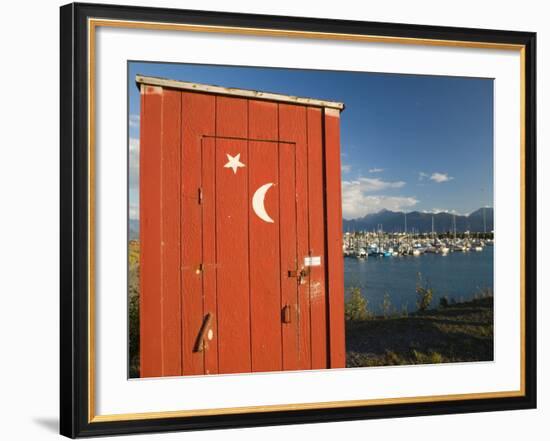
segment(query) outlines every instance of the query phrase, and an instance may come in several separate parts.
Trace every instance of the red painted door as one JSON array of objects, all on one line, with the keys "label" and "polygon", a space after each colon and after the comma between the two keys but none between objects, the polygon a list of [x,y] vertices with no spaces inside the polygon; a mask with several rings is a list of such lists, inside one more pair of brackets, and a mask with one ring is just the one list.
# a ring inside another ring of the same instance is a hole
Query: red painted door
[{"label": "red painted door", "polygon": [[[329,149],[333,162],[338,160],[338,136],[333,127],[338,121],[316,107],[145,87],[142,91],[141,156],[140,167],[141,313],[141,376],[186,375],[313,369],[343,366],[343,289],[341,277],[341,214],[337,211],[339,202],[339,163],[328,164],[327,138],[335,145]],[[329,298],[327,286],[332,286],[333,296]],[[329,194],[327,183],[336,189]]]},{"label": "red painted door", "polygon": [[[217,353],[217,373],[233,373],[255,371],[271,371],[296,368],[311,368],[310,334],[302,335],[305,329],[309,330],[309,312],[306,307],[309,299],[309,280],[298,254],[298,231],[308,232],[307,218],[299,219],[297,206],[306,195],[301,196],[297,191],[296,168],[296,144],[271,141],[214,137],[205,137],[202,141],[202,185],[200,191],[202,212],[203,258],[202,270],[196,272],[198,278],[203,278],[203,298],[212,299],[205,307],[202,318],[211,317],[211,326],[206,332],[207,347],[204,356],[211,350]],[[193,296],[192,291],[183,295]]]}]

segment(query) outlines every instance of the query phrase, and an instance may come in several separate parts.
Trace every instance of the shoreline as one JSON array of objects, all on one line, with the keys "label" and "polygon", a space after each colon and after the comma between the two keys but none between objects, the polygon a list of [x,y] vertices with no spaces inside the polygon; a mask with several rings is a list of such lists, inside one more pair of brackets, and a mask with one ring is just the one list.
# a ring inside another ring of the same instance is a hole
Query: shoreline
[{"label": "shoreline", "polygon": [[406,316],[395,315],[386,317],[380,315],[358,320],[346,320],[346,346],[347,360],[346,367],[362,367],[484,361],[492,361],[494,357],[493,338],[493,296],[486,296],[475,299],[421,312],[410,313]]}]

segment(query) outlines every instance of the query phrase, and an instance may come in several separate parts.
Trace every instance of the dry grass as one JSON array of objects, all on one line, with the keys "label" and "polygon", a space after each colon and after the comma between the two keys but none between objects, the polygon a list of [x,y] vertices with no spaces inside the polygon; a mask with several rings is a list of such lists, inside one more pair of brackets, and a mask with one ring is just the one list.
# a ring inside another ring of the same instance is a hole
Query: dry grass
[{"label": "dry grass", "polygon": [[493,360],[493,296],[484,296],[468,302],[452,304],[448,307],[409,314],[407,317],[379,317],[369,320],[346,321],[347,367],[354,367],[459,362],[486,361]]}]

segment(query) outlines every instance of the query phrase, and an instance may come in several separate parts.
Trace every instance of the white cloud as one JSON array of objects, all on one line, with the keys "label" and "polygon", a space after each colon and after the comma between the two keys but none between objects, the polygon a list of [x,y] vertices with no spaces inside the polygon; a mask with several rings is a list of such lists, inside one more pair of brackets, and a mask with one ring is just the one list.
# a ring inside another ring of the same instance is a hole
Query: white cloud
[{"label": "white cloud", "polygon": [[130,204],[129,209],[129,218],[132,220],[138,220],[139,218],[139,206],[136,204]]},{"label": "white cloud", "polygon": [[448,173],[435,172],[431,174],[423,172],[419,172],[419,180],[422,181],[425,179],[429,179],[437,183],[441,183],[450,181],[454,179],[454,177],[449,176]]},{"label": "white cloud", "polygon": [[446,182],[455,179],[446,173],[442,173],[436,172],[430,176],[430,180],[434,181],[438,183]]},{"label": "white cloud", "polygon": [[376,168],[372,168],[368,170],[370,174],[371,173],[380,173],[384,171],[386,169],[382,168],[378,168],[374,167]]},{"label": "white cloud", "polygon": [[140,121],[140,116],[135,114],[130,114],[129,117],[129,126],[131,127],[135,127],[135,128],[139,127]]},{"label": "white cloud", "polygon": [[343,164],[342,163],[341,168],[342,173],[349,173],[351,171],[352,167],[350,164]]},{"label": "white cloud", "polygon": [[129,143],[129,182],[130,188],[139,188],[139,156],[140,146],[139,139],[135,138],[130,138]]},{"label": "white cloud", "polygon": [[415,197],[398,196],[374,195],[369,193],[378,192],[384,190],[398,188],[402,188],[406,183],[402,181],[387,182],[377,178],[369,178],[361,177],[355,180],[342,182],[342,203],[343,217],[347,219],[351,219],[359,217],[385,209],[397,211],[414,206],[419,202]]},{"label": "white cloud", "polygon": [[362,192],[375,192],[383,190],[397,188],[401,188],[405,185],[405,181],[385,181],[378,178],[374,178],[360,177],[355,180],[351,181],[343,181],[342,183],[343,187],[357,187]]},{"label": "white cloud", "polygon": [[362,195],[355,195],[347,194],[343,199],[342,207],[343,213],[343,217],[346,219],[352,219],[364,216],[371,213],[375,213],[383,209],[394,211],[404,211],[416,205],[419,201],[413,197]]},{"label": "white cloud", "polygon": [[129,147],[130,155],[136,155],[137,159],[139,159],[139,154],[140,142],[138,138],[130,138],[129,141]]}]

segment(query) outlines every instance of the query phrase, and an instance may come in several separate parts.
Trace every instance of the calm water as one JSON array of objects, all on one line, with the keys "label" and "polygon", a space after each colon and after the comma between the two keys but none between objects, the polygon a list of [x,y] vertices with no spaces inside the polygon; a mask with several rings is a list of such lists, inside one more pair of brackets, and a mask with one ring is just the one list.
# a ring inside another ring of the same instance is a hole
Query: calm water
[{"label": "calm water", "polygon": [[434,291],[432,307],[438,306],[440,297],[448,296],[458,301],[471,299],[480,289],[489,288],[493,289],[493,247],[489,246],[480,252],[473,252],[464,253],[460,252],[450,253],[446,256],[435,254],[426,254],[419,256],[383,257],[379,258],[371,257],[364,260],[349,258],[344,258],[346,297],[348,296],[350,287],[360,287],[362,293],[368,300],[370,310],[376,313],[380,313],[385,291],[389,293],[392,305],[400,312],[405,308],[409,311],[414,311],[416,307],[416,289],[417,272],[421,273],[424,281],[428,279]]}]

